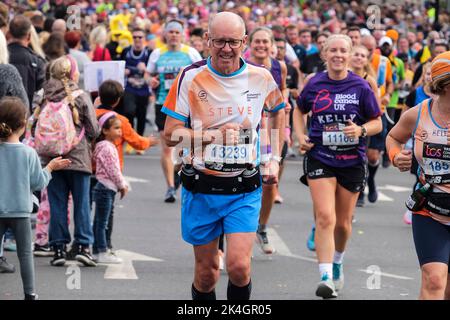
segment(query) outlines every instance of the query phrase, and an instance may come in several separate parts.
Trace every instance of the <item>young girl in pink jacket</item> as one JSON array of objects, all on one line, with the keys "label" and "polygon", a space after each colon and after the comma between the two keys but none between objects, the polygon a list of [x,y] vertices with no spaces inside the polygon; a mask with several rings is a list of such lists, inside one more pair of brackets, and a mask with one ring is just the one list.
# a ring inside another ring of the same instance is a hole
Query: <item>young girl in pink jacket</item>
[{"label": "young girl in pink jacket", "polygon": [[122,263],[121,259],[110,253],[107,249],[106,233],[108,220],[115,198],[116,193],[119,192],[122,199],[128,191],[128,187],[126,184],[121,171],[118,152],[113,142],[122,136],[121,123],[115,112],[110,111],[100,117],[99,122],[99,126],[102,130],[97,142],[94,153],[93,159],[96,165],[96,179],[98,181],[93,190],[93,199],[95,203],[94,234],[93,252],[99,252],[94,257],[98,263]]}]

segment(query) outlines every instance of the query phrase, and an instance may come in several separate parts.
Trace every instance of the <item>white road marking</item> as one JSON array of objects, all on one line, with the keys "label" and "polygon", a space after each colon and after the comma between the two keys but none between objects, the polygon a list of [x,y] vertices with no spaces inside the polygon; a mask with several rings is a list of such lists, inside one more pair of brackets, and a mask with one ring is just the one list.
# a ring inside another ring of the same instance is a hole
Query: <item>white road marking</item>
[{"label": "white road marking", "polygon": [[[392,202],[395,200],[394,199],[388,196],[380,190],[386,190],[388,191],[397,193],[402,192],[410,192],[412,188],[408,187],[387,184],[386,185],[377,187],[378,193],[378,200],[376,201],[388,202]],[[365,188],[364,192],[367,196],[368,192],[368,188]]]},{"label": "white road marking", "polygon": [[[118,250],[114,252],[118,257],[122,258],[123,262],[119,264],[105,264],[99,263],[98,266],[106,266],[107,268],[104,275],[104,279],[112,279],[131,280],[135,280],[139,279],[133,266],[133,261],[145,261],[162,262],[163,260],[156,258],[147,256],[137,253],[125,250]],[[77,261],[71,260],[65,262],[65,267],[72,265],[83,266],[83,264]]]},{"label": "white road marking", "polygon": [[123,259],[123,262],[120,264],[108,264],[105,272],[104,277],[106,279],[119,279],[134,280],[139,279],[133,266],[133,261],[149,261],[162,262],[163,260],[156,258],[147,256],[133,252],[125,250],[117,250],[115,252],[117,256]]},{"label": "white road marking", "polygon": [[124,176],[124,179],[129,182],[138,183],[147,183],[150,181],[148,180],[139,178],[128,176]]},{"label": "white road marking", "polygon": [[389,197],[380,191],[378,191],[378,197],[377,201],[382,201],[393,202],[394,200],[393,198]]},{"label": "white road marking", "polygon": [[269,228],[267,229],[268,235],[268,237],[270,241],[273,245],[275,249],[275,254],[276,254],[301,260],[312,262],[316,262],[317,260],[313,258],[306,257],[298,255],[292,253],[288,247],[278,234],[273,228]]},{"label": "white road marking", "polygon": [[376,188],[379,190],[389,190],[395,192],[408,192],[412,191],[412,187],[408,187],[392,185],[387,184],[387,185]]},{"label": "white road marking", "polygon": [[[380,272],[379,274],[382,276],[398,279],[403,280],[414,280],[413,278],[397,275],[388,273]],[[368,272],[367,270],[360,269],[357,271],[365,272],[363,273],[369,274],[373,274],[372,272]]]},{"label": "white road marking", "polygon": [[[298,255],[292,253],[286,244],[281,238],[278,234],[274,228],[268,228],[267,231],[270,242],[272,243],[275,249],[275,255],[277,254],[283,256],[289,257],[301,260],[310,262],[317,263],[317,259]],[[380,275],[386,277],[403,280],[415,280],[412,278],[408,277],[384,272],[380,272]],[[366,270],[360,269],[358,271],[370,274],[372,274]]]}]

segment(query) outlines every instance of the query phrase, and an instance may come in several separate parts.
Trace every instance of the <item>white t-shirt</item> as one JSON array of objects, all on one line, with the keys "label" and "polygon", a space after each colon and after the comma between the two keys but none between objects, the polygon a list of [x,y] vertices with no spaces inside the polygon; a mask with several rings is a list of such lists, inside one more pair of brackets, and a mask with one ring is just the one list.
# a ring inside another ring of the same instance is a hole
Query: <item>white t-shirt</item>
[{"label": "white t-shirt", "polygon": [[248,64],[241,58],[241,68],[232,74],[224,75],[212,68],[210,58],[188,66],[177,76],[164,104],[162,111],[171,117],[187,123],[194,131],[201,130],[215,129],[227,123],[240,123],[245,130],[241,130],[240,141],[237,146],[229,146],[210,144],[203,150],[199,146],[200,152],[194,151],[194,167],[206,174],[218,176],[238,176],[245,168],[245,164],[250,163],[258,165],[260,161],[259,140],[259,129],[263,110],[270,112],[278,111],[285,106],[282,94],[269,71],[265,68]]}]

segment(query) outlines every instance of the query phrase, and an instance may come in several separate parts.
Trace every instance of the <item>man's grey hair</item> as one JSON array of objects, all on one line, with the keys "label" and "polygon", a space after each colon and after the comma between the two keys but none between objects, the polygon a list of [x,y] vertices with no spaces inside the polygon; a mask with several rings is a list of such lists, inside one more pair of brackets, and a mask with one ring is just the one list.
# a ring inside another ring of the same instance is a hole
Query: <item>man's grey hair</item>
[{"label": "man's grey hair", "polygon": [[[214,20],[217,15],[218,14],[214,14],[209,17],[208,28],[208,35],[211,35],[212,24]],[[246,26],[244,21],[240,15],[234,14],[238,19],[240,27],[242,27],[244,31],[244,36],[246,32]]]}]

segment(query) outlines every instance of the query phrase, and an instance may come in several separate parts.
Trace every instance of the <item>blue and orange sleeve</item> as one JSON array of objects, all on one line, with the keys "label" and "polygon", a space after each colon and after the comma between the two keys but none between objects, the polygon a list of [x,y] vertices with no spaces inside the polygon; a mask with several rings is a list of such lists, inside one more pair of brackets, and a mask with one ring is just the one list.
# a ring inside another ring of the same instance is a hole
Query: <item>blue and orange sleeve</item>
[{"label": "blue and orange sleeve", "polygon": [[[180,77],[181,71],[174,81],[170,89],[163,106],[161,110],[162,112],[171,117],[184,122],[188,122],[188,115],[183,113],[179,108],[179,97],[181,93],[182,95],[181,88]],[[184,106],[187,107],[189,106]]]}]

